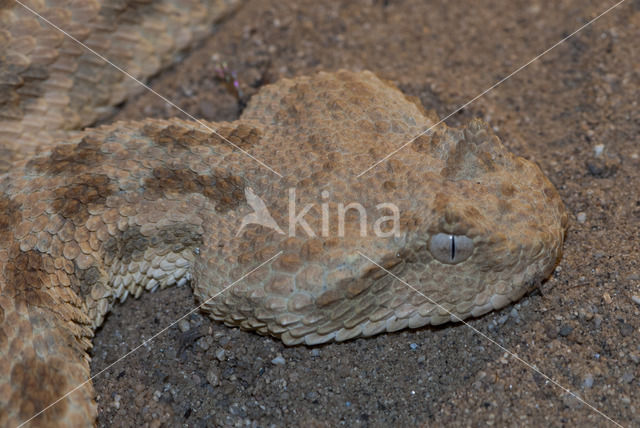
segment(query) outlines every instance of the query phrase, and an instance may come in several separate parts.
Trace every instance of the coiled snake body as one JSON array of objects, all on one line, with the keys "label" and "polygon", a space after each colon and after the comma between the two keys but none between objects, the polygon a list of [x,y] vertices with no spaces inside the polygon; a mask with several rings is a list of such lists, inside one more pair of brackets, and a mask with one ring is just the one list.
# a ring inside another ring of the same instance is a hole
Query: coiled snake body
[{"label": "coiled snake body", "polygon": [[[485,123],[475,120],[461,130],[438,126],[359,178],[355,176],[436,122],[421,105],[372,73],[342,71],[288,79],[264,87],[253,97],[238,122],[206,123],[217,135],[198,123],[177,119],[122,122],[82,131],[66,132],[95,121],[132,90],[131,83],[94,59],[18,5],[7,2],[0,11],[0,41],[6,49],[1,63],[3,98],[0,102],[0,139],[5,161],[0,185],[0,426],[16,426],[89,378],[88,353],[93,333],[115,302],[148,290],[189,282],[211,318],[282,339],[286,344],[318,344],[477,316],[516,300],[550,274],[560,256],[568,216],[556,191],[537,166],[508,152]],[[194,0],[179,8],[171,2],[71,2],[31,3],[32,7],[96,48],[103,47],[143,78],[155,71],[233,2],[206,7]],[[95,423],[96,409],[90,382],[30,422],[40,426],[81,426]],[[246,221],[255,213],[256,200],[269,211],[271,224]],[[148,35],[167,34],[179,41],[168,48]],[[247,156],[245,152],[277,171],[282,179]],[[92,83],[92,69],[105,73]],[[397,217],[390,216],[389,206],[397,207]],[[126,39],[127,50],[115,43]],[[270,258],[268,263],[237,281]]]}]

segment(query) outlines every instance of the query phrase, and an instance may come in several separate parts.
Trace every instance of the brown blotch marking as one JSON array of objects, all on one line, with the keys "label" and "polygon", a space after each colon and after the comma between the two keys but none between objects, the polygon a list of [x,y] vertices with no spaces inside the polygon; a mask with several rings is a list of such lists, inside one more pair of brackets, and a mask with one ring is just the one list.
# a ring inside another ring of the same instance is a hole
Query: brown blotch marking
[{"label": "brown blotch marking", "polygon": [[17,203],[6,195],[0,193],[0,242],[8,243],[12,235],[12,229],[15,225],[19,224],[22,219],[21,210],[20,212],[21,205]]},{"label": "brown blotch marking", "polygon": [[198,246],[202,244],[202,236],[197,231],[197,226],[182,224],[177,224],[159,228],[157,233],[149,237],[142,235],[139,226],[133,226],[128,228],[117,236],[108,239],[103,246],[107,263],[110,264],[115,260],[119,260],[123,263],[127,264],[142,258],[147,248],[163,248],[170,247],[172,252],[180,252],[187,248]]},{"label": "brown blotch marking", "polygon": [[435,134],[431,135],[422,134],[417,137],[410,146],[412,148],[416,151],[421,153],[425,153],[432,156],[437,152],[437,148],[441,145],[441,138],[439,134]]},{"label": "brown blotch marking", "polygon": [[322,254],[324,250],[323,241],[317,238],[309,239],[302,245],[300,253],[301,257],[305,260],[314,260],[318,258]]},{"label": "brown blotch marking", "polygon": [[74,261],[75,271],[76,271],[75,280],[71,282],[71,286],[74,291],[78,295],[83,297],[90,295],[92,289],[95,285],[99,283],[102,278],[100,271],[97,267],[93,266],[87,269],[79,269]]},{"label": "brown blotch marking", "polygon": [[397,187],[396,183],[392,181],[388,180],[383,183],[383,189],[387,191],[392,191],[396,189]]},{"label": "brown blotch marking", "polygon": [[478,148],[477,142],[482,142],[486,137],[486,132],[482,132],[475,134],[471,133],[468,129],[465,129],[463,138],[459,140],[449,154],[445,166],[440,173],[445,178],[454,180],[463,179],[472,179],[479,175],[497,170],[496,164],[490,152]]},{"label": "brown blotch marking", "polygon": [[171,152],[187,150],[194,146],[200,145],[213,146],[224,144],[228,145],[230,142],[243,149],[247,149],[254,145],[258,144],[260,140],[260,132],[257,128],[242,124],[238,125],[236,128],[224,127],[219,128],[215,133],[203,130],[197,130],[191,129],[174,124],[164,127],[158,124],[147,124],[142,128],[142,133],[152,139],[156,144],[166,147]]},{"label": "brown blotch marking", "polygon": [[227,139],[232,143],[245,150],[255,145],[259,144],[261,138],[260,131],[256,128],[241,123],[234,129],[221,129],[220,135],[227,135]]},{"label": "brown blotch marking", "polygon": [[90,216],[88,209],[91,205],[104,204],[108,196],[114,193],[115,187],[106,175],[96,174],[98,175],[85,174],[75,178],[73,183],[57,188],[53,192],[55,197],[52,206],[55,212],[72,221],[76,225],[84,224]]},{"label": "brown blotch marking", "polygon": [[332,171],[339,167],[343,160],[342,154],[339,152],[331,152],[326,156],[326,160],[323,165],[323,169],[326,171]]},{"label": "brown blotch marking", "polygon": [[[69,368],[64,359],[48,356],[46,362],[36,357],[29,358],[14,363],[10,375],[10,383],[13,388],[13,393],[9,399],[9,403],[19,407],[20,418],[26,420],[58,399],[61,393],[71,389],[64,374]],[[31,422],[35,426],[52,426],[57,424],[66,413],[69,401],[67,399],[63,399],[42,413]]]},{"label": "brown blotch marking", "polygon": [[52,310],[55,310],[57,304],[49,293],[47,288],[51,285],[49,273],[54,271],[54,262],[52,257],[46,253],[42,253],[36,250],[31,250],[26,252],[21,252],[15,257],[7,262],[4,268],[4,273],[6,284],[6,291],[17,301],[23,302],[30,306],[34,306]]},{"label": "brown blotch marking", "polygon": [[477,153],[478,165],[482,170],[484,172],[491,172],[496,170],[497,168],[496,162],[494,160],[492,154],[486,151],[481,151]]},{"label": "brown blotch marking", "polygon": [[[30,105],[37,101],[43,95],[42,81],[46,80],[49,76],[46,66],[31,64],[25,70],[24,66],[18,66],[10,60],[7,61],[4,54],[0,54],[0,74],[3,75],[3,84],[0,93],[0,115],[4,118],[16,121],[23,119],[25,113]],[[0,10],[4,7],[4,2],[0,1]]]},{"label": "brown blotch marking", "polygon": [[502,182],[500,187],[500,191],[503,196],[510,198],[516,193],[516,189],[511,183],[507,182]]},{"label": "brown blotch marking", "polygon": [[434,205],[433,209],[438,215],[442,215],[444,213],[448,206],[450,201],[449,197],[446,194],[442,193],[437,193],[434,200]]},{"label": "brown blotch marking", "polygon": [[105,154],[101,152],[102,140],[92,135],[86,135],[78,144],[61,144],[55,147],[49,156],[32,159],[27,166],[38,171],[54,175],[62,174],[69,175],[86,172],[102,164],[105,158]]},{"label": "brown blotch marking", "polygon": [[152,139],[158,145],[167,147],[170,151],[174,151],[177,149],[184,150],[188,150],[191,145],[196,145],[206,141],[207,135],[206,133],[198,131],[191,131],[183,127],[176,125],[171,125],[164,127],[161,125],[152,123],[144,125],[142,130],[142,134]]},{"label": "brown blotch marking", "polygon": [[151,193],[151,198],[156,199],[161,198],[164,192],[176,192],[181,194],[192,193],[200,193],[216,203],[216,211],[223,213],[235,208],[246,201],[244,191],[245,185],[242,177],[229,174],[222,171],[209,175],[200,175],[189,169],[172,169],[163,167],[153,169],[153,176],[145,180],[145,190]]},{"label": "brown blotch marking", "polygon": [[302,262],[298,254],[288,253],[290,254],[284,254],[279,257],[276,261],[275,266],[281,270],[287,272],[294,273],[299,270],[302,265]]}]

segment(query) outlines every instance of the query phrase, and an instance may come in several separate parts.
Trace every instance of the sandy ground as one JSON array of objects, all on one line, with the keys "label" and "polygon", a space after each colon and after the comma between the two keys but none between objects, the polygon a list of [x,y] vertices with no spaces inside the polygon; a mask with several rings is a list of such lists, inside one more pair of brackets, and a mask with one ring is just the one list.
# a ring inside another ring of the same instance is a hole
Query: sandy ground
[{"label": "sandy ground", "polygon": [[[537,162],[557,187],[572,215],[563,259],[549,281],[515,305],[470,321],[471,325],[540,370],[545,378],[466,326],[454,325],[410,331],[318,347],[286,347],[276,340],[222,326],[196,313],[94,379],[100,411],[99,426],[440,426],[616,426],[640,426],[640,112],[640,0],[627,1],[446,121],[456,127],[477,116],[489,121],[511,151]],[[236,119],[247,99],[264,83],[319,70],[369,69],[390,80],[444,117],[614,4],[612,0],[441,1],[393,0],[382,1],[254,0],[218,26],[213,36],[152,82],[153,88],[196,116],[218,121]],[[116,307],[96,336],[92,366],[93,374],[197,305],[188,286],[146,295]],[[176,116],[176,112],[149,92],[126,104],[115,119]],[[237,73],[243,93],[239,100],[215,76],[216,63],[223,60]],[[588,406],[567,393],[567,389],[583,398]]]}]

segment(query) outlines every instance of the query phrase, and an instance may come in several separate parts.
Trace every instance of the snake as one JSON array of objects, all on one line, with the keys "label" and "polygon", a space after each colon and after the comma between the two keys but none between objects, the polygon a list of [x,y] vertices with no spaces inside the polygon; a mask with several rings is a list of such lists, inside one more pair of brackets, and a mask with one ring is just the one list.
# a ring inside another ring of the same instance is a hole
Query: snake
[{"label": "snake", "polygon": [[[190,284],[203,312],[216,321],[280,339],[287,345],[316,345],[477,317],[515,302],[549,276],[560,260],[569,217],[557,190],[536,164],[509,152],[489,125],[476,118],[460,129],[447,126],[415,99],[370,71],[341,70],[283,79],[260,88],[236,121],[219,123],[175,118],[123,121],[87,128],[139,90],[138,83],[179,58],[179,53],[205,35],[210,26],[240,3],[231,1],[33,1],[0,3],[0,148],[4,165],[0,171],[0,426],[94,426],[98,414],[89,369],[92,336],[115,304],[149,291]],[[76,43],[80,42],[129,71],[128,77]]]}]

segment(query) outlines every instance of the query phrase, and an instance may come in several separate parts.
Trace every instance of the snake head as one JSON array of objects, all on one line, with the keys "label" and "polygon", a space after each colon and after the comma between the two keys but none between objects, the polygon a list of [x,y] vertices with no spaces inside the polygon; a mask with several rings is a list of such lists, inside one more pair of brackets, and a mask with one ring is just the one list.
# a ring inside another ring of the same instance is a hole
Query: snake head
[{"label": "snake head", "polygon": [[[445,128],[432,133],[428,146],[419,147],[417,152],[437,159],[428,170],[407,181],[419,180],[426,184],[415,192],[415,201],[409,210],[414,218],[412,230],[406,231],[407,243],[398,254],[404,255],[403,277],[423,293],[425,302],[419,308],[425,320],[432,324],[478,316],[516,300],[549,275],[559,260],[568,220],[565,208],[555,188],[534,163],[509,153],[486,123],[476,119],[462,130]],[[431,193],[420,189],[438,189]]]}]

